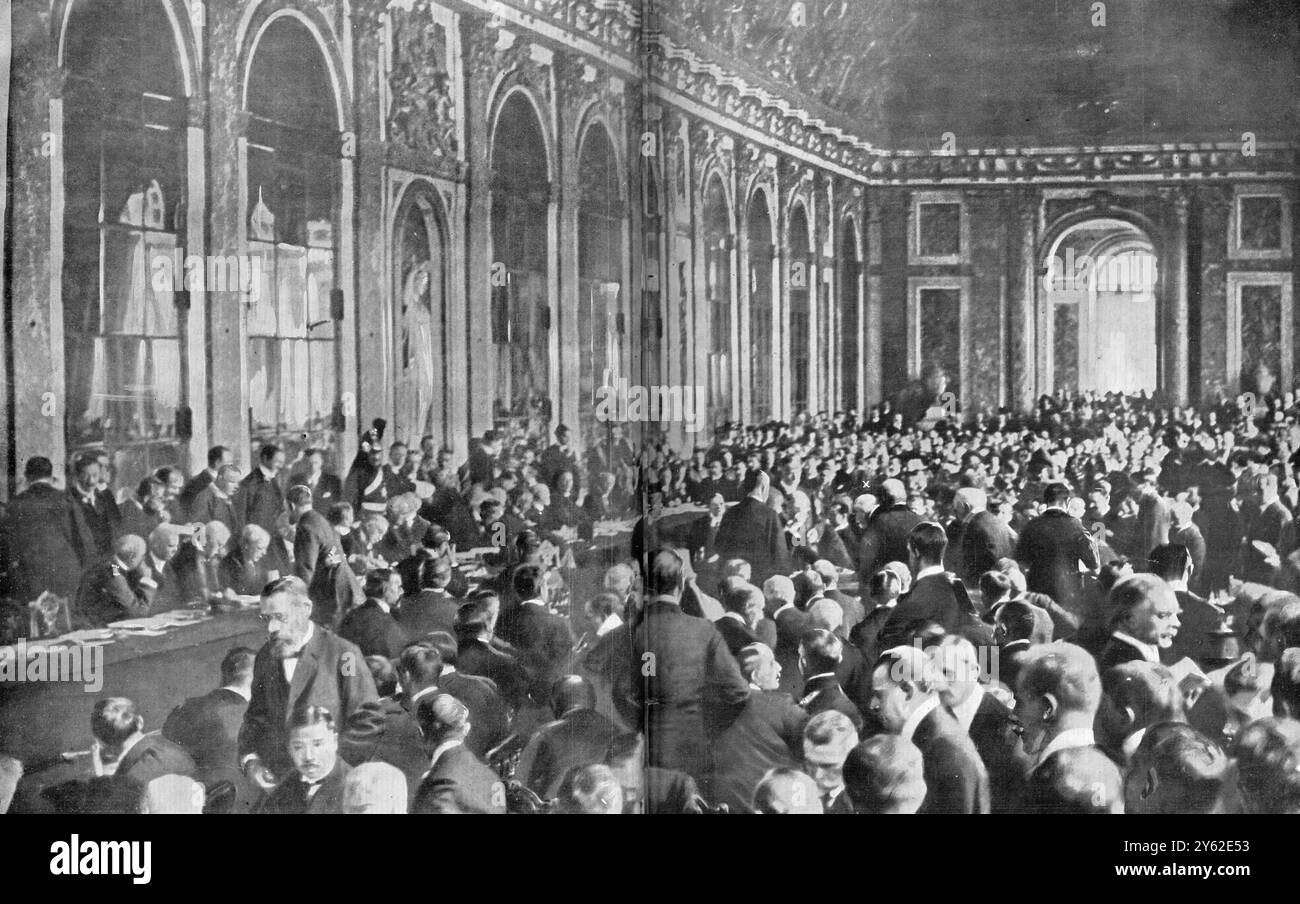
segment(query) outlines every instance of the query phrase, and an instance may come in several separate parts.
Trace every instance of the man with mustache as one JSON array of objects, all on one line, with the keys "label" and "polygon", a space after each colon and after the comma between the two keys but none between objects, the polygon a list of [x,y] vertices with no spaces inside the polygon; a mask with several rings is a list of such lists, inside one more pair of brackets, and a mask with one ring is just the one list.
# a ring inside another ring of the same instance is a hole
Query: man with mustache
[{"label": "man with mustache", "polygon": [[312,605],[305,583],[293,575],[270,582],[262,592],[260,603],[261,617],[268,627],[269,637],[255,658],[252,693],[239,738],[240,764],[247,776],[268,791],[294,767],[288,752],[290,713],[307,706],[323,707],[344,723],[361,704],[378,699],[374,683],[360,648],[311,621]]}]

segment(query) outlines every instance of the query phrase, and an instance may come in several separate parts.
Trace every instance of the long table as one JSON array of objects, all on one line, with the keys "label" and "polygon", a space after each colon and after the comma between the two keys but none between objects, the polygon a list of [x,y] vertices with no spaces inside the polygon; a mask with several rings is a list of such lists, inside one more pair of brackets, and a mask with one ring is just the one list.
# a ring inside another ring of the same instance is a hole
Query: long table
[{"label": "long table", "polygon": [[89,692],[82,682],[0,682],[0,751],[28,763],[53,757],[64,751],[86,750],[90,743],[90,714],[96,699],[125,695],[135,702],[148,731],[160,729],[171,709],[188,697],[201,695],[220,685],[220,661],[233,646],[259,648],[268,636],[255,610],[219,614],[205,620],[172,629],[161,636],[128,636],[103,646],[102,689]]}]

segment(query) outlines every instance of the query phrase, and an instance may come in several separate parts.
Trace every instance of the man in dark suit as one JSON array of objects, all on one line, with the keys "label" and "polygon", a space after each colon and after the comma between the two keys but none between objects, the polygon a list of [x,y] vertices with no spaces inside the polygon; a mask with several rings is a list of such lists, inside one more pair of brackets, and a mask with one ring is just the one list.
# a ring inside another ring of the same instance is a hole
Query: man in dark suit
[{"label": "man in dark suit", "polygon": [[1022,725],[1025,751],[1035,758],[1022,800],[1016,806],[1017,812],[1036,813],[1078,812],[1079,799],[1068,790],[1092,787],[1102,804],[1115,797],[1104,792],[1122,787],[1119,770],[1095,744],[1094,726],[1103,690],[1095,661],[1085,650],[1073,644],[1058,641],[1033,647],[1021,668],[1017,684],[1015,713]]},{"label": "man in dark suit", "polygon": [[324,707],[344,723],[361,704],[378,699],[373,679],[358,647],[311,622],[312,605],[305,584],[295,576],[279,578],[266,587],[260,601],[261,616],[268,626],[269,639],[256,655],[252,693],[239,738],[241,768],[260,786],[268,790],[293,767],[287,752],[287,727],[290,714],[299,707],[313,705]]},{"label": "man in dark suit", "polygon": [[1159,663],[1164,652],[1172,647],[1180,627],[1178,599],[1173,589],[1162,579],[1152,574],[1140,573],[1128,577],[1115,584],[1108,597],[1111,634],[1097,659],[1097,669],[1103,672],[1119,663],[1137,660]]},{"label": "man in dark suit", "polygon": [[901,480],[891,478],[882,483],[878,496],[880,504],[873,512],[859,548],[859,586],[867,586],[872,575],[890,561],[906,562],[908,554],[907,542],[912,529],[923,520],[906,506],[907,492]]},{"label": "man in dark suit", "polygon": [[1174,591],[1180,610],[1178,615],[1179,627],[1169,647],[1161,653],[1161,659],[1170,665],[1186,657],[1201,665],[1213,652],[1213,634],[1222,627],[1225,616],[1221,609],[1190,591],[1189,586],[1195,567],[1190,550],[1181,544],[1169,543],[1152,549],[1149,563],[1152,573],[1162,578]]},{"label": "man in dark suit", "polygon": [[860,714],[866,714],[871,699],[870,678],[870,668],[861,651],[845,640],[842,631],[842,609],[833,601],[821,596],[810,603],[807,612],[807,629],[820,629],[830,632],[840,641],[839,648],[840,659],[834,671],[836,682]]},{"label": "man in dark suit", "polygon": [[466,813],[503,814],[507,813],[505,789],[499,777],[466,747],[465,740],[470,730],[469,711],[465,704],[449,694],[436,694],[422,700],[417,708],[417,719],[427,743],[432,747],[431,767],[418,787],[412,813]]},{"label": "man in dark suit", "polygon": [[431,748],[426,742],[416,719],[415,711],[420,701],[439,692],[438,678],[442,668],[441,656],[431,644],[417,643],[405,648],[395,664],[402,689],[400,693],[362,704],[353,714],[340,735],[340,753],[349,763],[384,762],[398,768],[406,777],[409,795],[412,801],[423,776],[428,771]]},{"label": "man in dark suit", "polygon": [[764,602],[762,591],[739,578],[728,578],[725,582],[721,601],[725,610],[723,616],[713,623],[715,627],[722,636],[729,652],[738,659],[741,649],[760,641],[749,625],[762,617]]},{"label": "man in dark suit", "polygon": [[285,464],[285,452],[276,444],[265,444],[260,448],[258,465],[242,480],[233,500],[236,521],[242,525],[255,524],[263,528],[272,537],[277,536],[277,523],[280,516],[286,509],[286,502],[280,474]]},{"label": "man in dark suit", "polygon": [[973,634],[977,640],[990,639],[976,616],[965,587],[955,575],[945,571],[942,565],[947,544],[946,534],[938,524],[928,522],[916,525],[908,539],[909,560],[915,576],[909,592],[901,597],[883,626],[879,639],[881,649],[909,643],[912,633],[920,627],[930,623],[938,625],[947,633]]},{"label": "man in dark suit", "polygon": [[528,693],[530,681],[526,669],[521,665],[512,648],[494,637],[501,602],[496,595],[488,591],[479,591],[467,602],[460,606],[455,621],[455,630],[458,643],[457,670],[466,675],[479,676],[492,681],[507,704],[516,710],[523,705]]},{"label": "man in dark suit", "polygon": [[464,740],[465,745],[475,756],[483,757],[509,735],[509,715],[505,703],[493,682],[483,677],[461,673],[458,669],[458,645],[451,634],[444,632],[434,632],[420,643],[437,651],[440,664],[437,680],[438,693],[450,694],[469,709],[471,728]]},{"label": "man in dark suit", "polygon": [[747,496],[724,514],[715,536],[714,545],[716,552],[723,558],[742,558],[751,563],[753,570],[753,581],[758,585],[774,574],[788,574],[790,570],[790,559],[780,516],[768,506],[767,502],[771,489],[770,477],[765,471],[755,470],[747,474],[744,489]]},{"label": "man in dark suit", "polygon": [[511,579],[513,592],[520,602],[511,612],[502,613],[497,633],[518,652],[521,664],[528,670],[537,700],[545,700],[552,682],[558,677],[572,650],[573,639],[568,620],[550,612],[542,597],[543,589],[543,571],[538,565],[523,565],[515,569]]},{"label": "man in dark suit", "polygon": [[815,783],[824,814],[853,814],[854,808],[845,786],[843,772],[844,764],[850,752],[858,745],[859,732],[846,715],[838,710],[827,710],[814,715],[805,725],[803,733],[803,770]]},{"label": "man in dark suit", "polygon": [[1169,536],[1172,526],[1172,517],[1169,500],[1161,495],[1157,482],[1158,472],[1153,469],[1146,469],[1135,475],[1131,493],[1138,510],[1134,533],[1134,545],[1133,554],[1138,561],[1146,561],[1154,548],[1169,542]]},{"label": "man in dark suit", "polygon": [[190,504],[189,511],[194,521],[205,523],[216,520],[224,523],[232,535],[238,535],[243,526],[236,513],[234,498],[240,484],[240,469],[235,464],[226,464],[221,466],[214,481],[198,492]]},{"label": "man in dark suit", "polygon": [[[962,730],[968,733],[989,774],[991,807],[994,813],[1011,812],[1031,765],[1031,758],[1024,752],[1019,725],[1009,705],[991,688],[982,683],[985,669],[972,643],[964,637],[947,635],[927,651],[946,685],[939,695],[943,703],[953,714]],[[991,678],[1001,678],[997,660],[993,661]],[[1015,702],[1009,695],[1005,701]]]},{"label": "man in dark suit", "polygon": [[560,424],[555,431],[556,442],[543,451],[537,462],[538,480],[549,486],[553,486],[556,478],[561,471],[571,471],[575,476],[581,472],[576,451],[569,445],[571,432],[566,425]]},{"label": "man in dark suit", "polygon": [[271,541],[270,535],[257,524],[243,526],[236,547],[224,556],[218,566],[218,577],[222,590],[229,589],[240,595],[257,595],[271,579],[272,561],[267,554]]},{"label": "man in dark suit", "polygon": [[797,693],[802,684],[799,666],[799,642],[807,626],[807,614],[795,605],[796,592],[792,580],[784,575],[777,575],[768,579],[763,585],[766,610],[776,629],[776,643],[773,649],[781,668],[781,690],[793,694]]},{"label": "man in dark suit", "polygon": [[1016,541],[1009,527],[1000,519],[986,510],[987,496],[984,491],[971,487],[963,487],[956,491],[953,504],[955,514],[962,524],[959,548],[955,571],[961,579],[973,585],[985,572],[996,569],[998,561],[1013,554]]},{"label": "man in dark suit", "polygon": [[105,765],[116,763],[113,773],[113,782],[138,795],[152,779],[171,774],[194,776],[196,769],[194,761],[185,750],[156,732],[145,735],[143,717],[139,715],[133,701],[122,696],[98,700],[92,710],[91,729],[97,743],[93,756]]},{"label": "man in dark suit", "polygon": [[1053,629],[1050,616],[1046,611],[1023,600],[1011,600],[997,608],[994,618],[994,641],[998,646],[999,681],[1014,692],[1020,669],[1031,647],[1038,644],[1051,642],[1053,638]]},{"label": "man in dark suit", "polygon": [[859,709],[845,693],[836,674],[843,657],[844,643],[830,631],[823,628],[809,628],[800,640],[800,664],[804,682],[799,705],[812,716],[830,710],[836,710],[848,717],[857,731],[861,732],[863,725],[863,716]]},{"label": "man in dark suit", "polygon": [[147,550],[143,539],[133,535],[124,535],[115,542],[113,555],[91,566],[83,575],[77,592],[75,610],[72,615],[74,623],[86,627],[102,627],[114,621],[147,616],[151,611],[156,589],[144,583],[141,567]]},{"label": "man in dark suit", "polygon": [[1237,572],[1244,581],[1274,585],[1278,568],[1276,563],[1255,546],[1256,542],[1268,544],[1280,558],[1291,552],[1285,546],[1285,534],[1292,521],[1291,513],[1279,499],[1277,475],[1271,473],[1251,475],[1244,489],[1245,500],[1242,508],[1244,535],[1239,551]]},{"label": "man in dark suit", "polygon": [[298,485],[290,488],[286,496],[291,518],[295,525],[293,558],[296,573],[306,584],[311,585],[318,563],[332,550],[342,554],[340,538],[324,516],[315,511],[310,490],[304,486]]},{"label": "man in dark suit", "polygon": [[738,717],[719,737],[713,747],[712,793],[714,802],[726,804],[733,813],[750,813],[754,788],[768,771],[775,768],[794,768],[802,758],[802,737],[809,715],[786,694],[779,691],[780,666],[770,648],[756,642],[739,651],[738,658],[742,674],[749,683],[749,695]]},{"label": "man in dark suit", "polygon": [[112,552],[112,544],[120,516],[111,494],[100,490],[99,485],[101,477],[99,461],[93,454],[83,453],[74,459],[72,481],[67,494],[80,513],[92,544],[91,548],[83,550],[83,564],[87,564],[95,558],[108,555]]},{"label": "man in dark suit", "polygon": [[708,621],[683,614],[679,605],[683,587],[683,561],[672,549],[662,548],[654,553],[645,587],[649,598],[642,618],[633,631],[633,653],[630,664],[634,672],[631,688],[633,708],[639,713],[648,745],[648,765],[683,771],[703,785],[712,771],[708,744],[733,721],[748,697],[748,687],[717,629]]},{"label": "man in dark suit", "polygon": [[306,470],[295,473],[290,478],[290,484],[306,486],[311,492],[313,509],[323,516],[327,516],[331,507],[343,499],[342,482],[338,476],[324,471],[324,455],[320,449],[308,449],[303,453],[307,464]]},{"label": "man in dark suit", "polygon": [[221,468],[234,462],[234,452],[227,447],[218,445],[209,449],[207,456],[207,467],[185,482],[176,500],[177,506],[188,521],[208,521],[212,518],[196,517],[193,511],[195,500],[203,490],[214,483],[218,476]]},{"label": "man in dark suit", "polygon": [[688,544],[691,554],[699,561],[706,561],[716,554],[716,539],[727,510],[723,496],[719,493],[715,493],[708,499],[708,512],[693,521],[689,530]]},{"label": "man in dark suit", "polygon": [[269,793],[258,808],[259,813],[286,814],[338,814],[342,812],[343,783],[351,768],[338,754],[338,737],[332,712],[325,707],[317,705],[301,705],[293,711],[288,722],[287,750],[294,769]]},{"label": "man in dark suit", "polygon": [[596,711],[596,691],[591,681],[576,675],[566,675],[556,680],[551,693],[551,706],[556,720],[541,727],[524,748],[516,769],[516,775],[524,784],[545,800],[554,799],[564,777],[572,768],[604,762],[614,741],[622,732],[613,722]]},{"label": "man in dark suit", "polygon": [[419,565],[418,578],[420,589],[417,595],[403,599],[396,617],[410,641],[415,641],[435,631],[453,632],[456,613],[461,602],[447,590],[453,576],[451,566],[446,560],[424,557]]},{"label": "man in dark suit", "polygon": [[232,781],[243,793],[238,797],[247,798],[250,793],[238,763],[238,737],[251,693],[255,652],[247,647],[235,647],[228,652],[221,662],[221,686],[200,697],[191,697],[171,711],[163,727],[162,735],[186,750],[196,763],[195,777],[208,786],[224,780]]},{"label": "man in dark suit", "polygon": [[589,520],[593,522],[622,518],[626,515],[626,502],[616,490],[616,477],[608,471],[600,471],[593,482],[592,488],[587,494],[582,505],[583,510]]},{"label": "man in dark suit", "polygon": [[1028,591],[1046,594],[1068,611],[1077,612],[1081,608],[1083,587],[1079,565],[1093,571],[1099,566],[1095,546],[1080,521],[1065,511],[1071,493],[1064,484],[1052,483],[1045,488],[1043,498],[1045,510],[1025,527],[1017,545],[1016,557],[1025,572]]},{"label": "man in dark suit", "polygon": [[950,710],[943,704],[938,692],[942,679],[926,654],[915,647],[895,647],[885,651],[872,674],[873,706],[885,730],[912,741],[920,748],[924,762],[924,773],[928,791],[920,813],[989,813],[991,808],[989,776],[974,744]]},{"label": "man in dark suit", "polygon": [[402,586],[400,576],[390,569],[377,569],[367,574],[364,586],[366,601],[345,615],[339,627],[339,636],[357,645],[365,656],[379,655],[395,661],[408,643],[407,633],[391,614],[391,609],[402,597]]},{"label": "man in dark suit", "polygon": [[21,604],[32,602],[46,591],[70,600],[77,588],[83,570],[96,556],[96,544],[77,504],[64,492],[54,488],[52,463],[45,457],[33,457],[27,461],[23,472],[28,487],[12,499],[8,507],[3,548],[6,557],[7,585],[0,591]]}]

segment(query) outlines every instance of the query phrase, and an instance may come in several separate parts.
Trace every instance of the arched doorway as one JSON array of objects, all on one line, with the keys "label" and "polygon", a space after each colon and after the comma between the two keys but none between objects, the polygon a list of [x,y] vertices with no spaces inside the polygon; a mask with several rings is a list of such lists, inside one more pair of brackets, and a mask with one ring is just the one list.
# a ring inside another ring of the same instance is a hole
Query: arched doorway
[{"label": "arched doorway", "polygon": [[709,316],[708,393],[708,425],[712,429],[730,418],[731,382],[730,378],[732,318],[731,287],[731,250],[734,243],[730,227],[730,213],[725,190],[720,177],[715,172],[708,180],[703,205],[704,237],[705,287]]},{"label": "arched doorway", "polygon": [[789,260],[787,280],[789,285],[789,343],[792,414],[807,413],[810,400],[810,284],[814,276],[811,242],[807,216],[803,205],[797,202],[791,210],[788,237]]},{"label": "arched doorway", "polygon": [[746,218],[747,232],[750,320],[750,341],[752,349],[751,408],[753,422],[761,423],[774,418],[772,369],[773,359],[773,263],[775,251],[775,237],[769,212],[769,198],[765,189],[757,189],[751,198]]},{"label": "arched doorway", "polygon": [[550,255],[549,228],[550,184],[546,142],[536,110],[524,94],[517,90],[505,100],[497,116],[491,148],[492,336],[498,357],[494,416],[499,425],[511,425],[544,436],[548,431],[551,412],[548,289]]},{"label": "arched doorway", "polygon": [[1086,391],[1153,394],[1161,388],[1160,364],[1159,275],[1156,249],[1146,231],[1128,220],[1099,216],[1067,227],[1053,242],[1045,261],[1042,294],[1047,306],[1045,351],[1051,391]]},{"label": "arched doorway", "polygon": [[395,242],[393,326],[395,365],[395,437],[416,446],[426,434],[442,441],[446,441],[445,380],[446,294],[447,290],[446,235],[440,204],[434,192],[418,189],[409,194],[399,213]]},{"label": "arched doorway", "polygon": [[578,217],[578,273],[579,277],[578,318],[579,392],[579,427],[581,439],[588,449],[605,438],[598,430],[596,393],[608,372],[611,380],[618,376],[624,376],[621,359],[623,235],[623,208],[619,180],[620,172],[607,130],[601,125],[587,129],[579,156],[579,175],[581,190]]}]

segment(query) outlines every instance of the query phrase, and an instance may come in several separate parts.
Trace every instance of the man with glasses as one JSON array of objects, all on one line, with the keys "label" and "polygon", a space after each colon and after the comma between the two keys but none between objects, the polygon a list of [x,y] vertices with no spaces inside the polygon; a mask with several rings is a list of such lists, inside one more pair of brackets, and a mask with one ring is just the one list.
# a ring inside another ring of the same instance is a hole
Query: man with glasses
[{"label": "man with glasses", "polygon": [[305,583],[293,575],[270,582],[262,592],[259,611],[270,637],[256,655],[251,698],[239,736],[240,763],[246,775],[267,791],[294,766],[288,756],[288,715],[303,706],[322,706],[344,723],[361,704],[376,700],[378,695],[360,648],[311,621],[312,606]]}]

